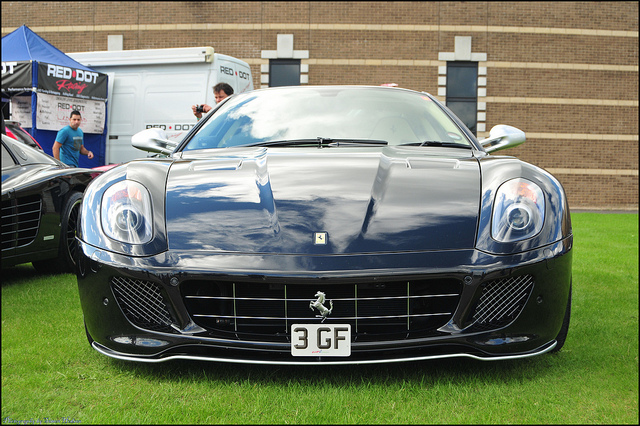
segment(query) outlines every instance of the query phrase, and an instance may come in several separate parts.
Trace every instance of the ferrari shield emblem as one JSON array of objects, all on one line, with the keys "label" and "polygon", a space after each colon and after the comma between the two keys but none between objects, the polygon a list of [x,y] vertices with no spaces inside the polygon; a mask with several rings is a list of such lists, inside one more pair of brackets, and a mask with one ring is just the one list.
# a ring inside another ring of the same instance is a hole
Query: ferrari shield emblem
[{"label": "ferrari shield emblem", "polygon": [[325,232],[317,232],[315,233],[314,234],[314,245],[326,245],[327,243],[327,233]]}]

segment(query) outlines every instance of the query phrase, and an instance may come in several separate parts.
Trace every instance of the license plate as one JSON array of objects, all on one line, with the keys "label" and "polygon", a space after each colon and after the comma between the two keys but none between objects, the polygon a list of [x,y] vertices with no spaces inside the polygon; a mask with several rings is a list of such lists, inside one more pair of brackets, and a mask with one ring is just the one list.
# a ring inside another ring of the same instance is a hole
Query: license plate
[{"label": "license plate", "polygon": [[334,324],[330,325],[318,324],[291,324],[291,352],[293,356],[335,356],[346,357],[350,356],[351,350],[351,341],[350,324]]}]

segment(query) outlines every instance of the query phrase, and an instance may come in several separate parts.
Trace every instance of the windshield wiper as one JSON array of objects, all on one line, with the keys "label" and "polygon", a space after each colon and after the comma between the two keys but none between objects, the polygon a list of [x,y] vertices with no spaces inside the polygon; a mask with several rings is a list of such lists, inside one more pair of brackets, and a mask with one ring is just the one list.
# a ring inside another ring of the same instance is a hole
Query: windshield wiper
[{"label": "windshield wiper", "polygon": [[244,145],[245,146],[301,146],[299,145],[316,146],[319,148],[326,147],[333,147],[349,145],[370,145],[372,146],[387,145],[387,141],[379,140],[355,139],[338,139],[317,137],[316,139],[305,139],[289,140],[271,141],[261,142]]},{"label": "windshield wiper", "polygon": [[298,139],[296,140],[285,140],[273,141],[259,142],[242,145],[241,146],[284,146],[307,145],[317,145],[317,139]]},{"label": "windshield wiper", "polygon": [[383,140],[363,139],[339,139],[323,138],[318,138],[319,144],[321,139],[322,139],[322,143],[326,143],[330,146],[359,145],[372,145],[370,146],[386,145],[389,143]]},{"label": "windshield wiper", "polygon": [[470,149],[471,147],[470,145],[466,145],[453,142],[437,141],[426,140],[428,141],[406,143],[400,144],[403,146],[429,146],[446,147],[457,148]]}]

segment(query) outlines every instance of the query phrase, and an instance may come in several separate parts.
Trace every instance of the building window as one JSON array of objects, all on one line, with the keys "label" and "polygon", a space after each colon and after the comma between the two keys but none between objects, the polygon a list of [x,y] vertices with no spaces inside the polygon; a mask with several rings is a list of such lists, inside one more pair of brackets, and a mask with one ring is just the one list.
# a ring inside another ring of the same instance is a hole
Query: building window
[{"label": "building window", "polygon": [[308,84],[309,76],[309,63],[308,65],[309,54],[309,50],[294,50],[294,38],[293,34],[277,34],[277,50],[261,50],[261,59],[269,61],[260,63],[261,75],[261,88],[281,86],[290,86],[295,85]]},{"label": "building window", "polygon": [[269,87],[288,86],[296,86],[300,85],[301,65],[300,59],[270,59],[269,64]]},{"label": "building window", "polygon": [[458,116],[474,135],[477,135],[478,87],[478,62],[453,61],[447,63],[446,86],[446,105],[452,112]]}]

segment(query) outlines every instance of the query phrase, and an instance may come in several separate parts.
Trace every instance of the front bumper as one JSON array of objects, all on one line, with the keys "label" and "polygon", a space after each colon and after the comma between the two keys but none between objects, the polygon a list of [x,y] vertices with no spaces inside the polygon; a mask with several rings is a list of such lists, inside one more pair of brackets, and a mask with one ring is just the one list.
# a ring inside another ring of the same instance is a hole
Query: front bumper
[{"label": "front bumper", "polygon": [[[241,255],[199,252],[165,253],[151,257],[127,257],[97,249],[81,241],[78,265],[78,286],[87,331],[96,350],[114,358],[156,363],[172,359],[190,359],[267,364],[357,364],[434,359],[461,356],[485,360],[499,360],[533,356],[552,350],[563,320],[571,283],[572,237],[549,246],[510,256],[496,256],[474,250],[332,256]],[[327,357],[292,357],[288,326],[293,322],[317,323],[313,310],[297,308],[313,300],[316,291],[325,291],[338,306],[327,321],[352,323],[352,350],[349,358]]]}]

